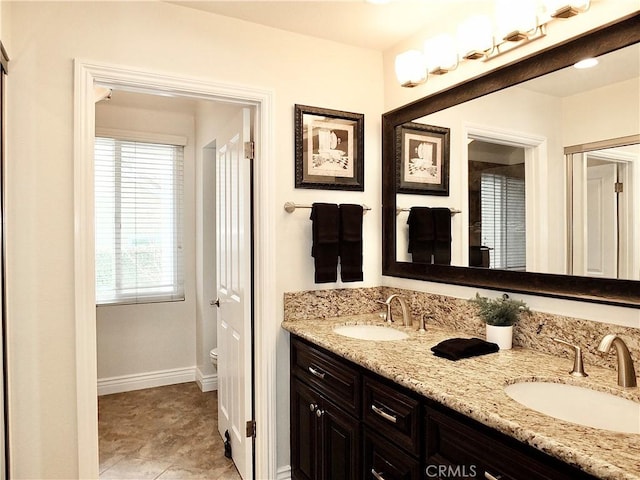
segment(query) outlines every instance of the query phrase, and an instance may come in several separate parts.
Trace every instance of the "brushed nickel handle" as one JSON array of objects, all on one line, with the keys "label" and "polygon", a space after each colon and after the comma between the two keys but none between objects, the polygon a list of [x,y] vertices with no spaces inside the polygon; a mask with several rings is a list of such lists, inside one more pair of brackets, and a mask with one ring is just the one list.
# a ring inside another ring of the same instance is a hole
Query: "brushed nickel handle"
[{"label": "brushed nickel handle", "polygon": [[385,412],[380,408],[375,405],[372,404],[371,407],[372,411],[386,420],[391,422],[395,424],[397,423],[397,417],[393,415],[391,415]]},{"label": "brushed nickel handle", "polygon": [[316,411],[316,415],[319,419],[324,413],[324,411],[318,408]]},{"label": "brushed nickel handle", "polygon": [[312,412],[317,411],[315,410],[319,407],[315,404],[311,403],[309,406],[310,411]]},{"label": "brushed nickel handle", "polygon": [[486,480],[499,480],[503,477],[501,475],[497,474],[498,475],[493,475],[490,473],[486,471],[485,470],[484,475]]},{"label": "brushed nickel handle", "polygon": [[384,477],[373,468],[371,469],[371,473],[376,480],[385,480]]},{"label": "brushed nickel handle", "polygon": [[582,350],[580,346],[574,345],[562,339],[557,338],[553,338],[553,341],[571,347],[574,351],[574,364],[572,369],[569,373],[570,375],[578,377],[587,377],[588,375],[584,370],[584,365],[583,361]]},{"label": "brushed nickel handle", "polygon": [[311,366],[309,366],[308,369],[309,372],[315,376],[321,379],[324,379],[326,374]]}]

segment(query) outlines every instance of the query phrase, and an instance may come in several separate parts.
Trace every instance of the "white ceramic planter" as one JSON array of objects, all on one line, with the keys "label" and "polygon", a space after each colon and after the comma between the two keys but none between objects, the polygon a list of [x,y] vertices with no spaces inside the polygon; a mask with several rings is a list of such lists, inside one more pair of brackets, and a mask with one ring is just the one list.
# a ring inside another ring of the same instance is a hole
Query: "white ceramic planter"
[{"label": "white ceramic planter", "polygon": [[501,350],[507,350],[512,348],[513,331],[513,326],[495,326],[486,324],[486,340],[489,342],[496,343]]}]

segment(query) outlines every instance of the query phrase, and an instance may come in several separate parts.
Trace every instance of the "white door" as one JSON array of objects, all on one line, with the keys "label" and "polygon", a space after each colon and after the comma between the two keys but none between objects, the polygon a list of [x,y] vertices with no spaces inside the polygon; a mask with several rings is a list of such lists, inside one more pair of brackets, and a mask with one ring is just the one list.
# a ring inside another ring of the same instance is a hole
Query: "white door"
[{"label": "white door", "polygon": [[225,431],[229,434],[233,459],[242,478],[246,480],[252,479],[253,439],[247,436],[247,422],[252,420],[252,380],[251,321],[252,289],[251,266],[252,261],[251,240],[251,160],[245,157],[244,146],[251,138],[251,109],[245,108],[227,125],[228,132],[218,137],[218,146],[216,176],[216,190],[217,288],[219,311],[217,324],[218,358],[218,422],[220,434],[225,438]]},{"label": "white door", "polygon": [[586,216],[587,252],[586,264],[587,268],[586,275],[596,277],[617,278],[618,253],[617,202],[615,190],[615,183],[617,179],[617,167],[615,163],[587,167],[587,189],[586,193],[587,201]]}]

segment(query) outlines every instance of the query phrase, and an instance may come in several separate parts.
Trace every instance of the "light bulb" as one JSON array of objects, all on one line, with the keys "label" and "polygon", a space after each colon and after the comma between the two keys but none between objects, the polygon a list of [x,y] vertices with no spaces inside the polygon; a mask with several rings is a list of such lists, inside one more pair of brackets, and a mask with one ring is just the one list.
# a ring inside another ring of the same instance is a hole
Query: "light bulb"
[{"label": "light bulb", "polygon": [[414,87],[426,81],[427,79],[427,71],[425,65],[424,58],[421,52],[417,50],[409,50],[396,56],[395,63],[395,69],[397,78],[400,84],[405,87]]}]

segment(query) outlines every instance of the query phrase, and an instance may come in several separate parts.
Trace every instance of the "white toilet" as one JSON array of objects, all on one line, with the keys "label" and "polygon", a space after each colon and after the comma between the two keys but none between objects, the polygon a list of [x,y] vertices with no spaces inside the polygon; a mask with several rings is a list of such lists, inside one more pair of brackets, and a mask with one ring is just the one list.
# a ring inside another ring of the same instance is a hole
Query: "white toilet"
[{"label": "white toilet", "polygon": [[218,352],[217,348],[215,348],[210,351],[210,355],[209,353],[211,363],[216,369],[217,371]]}]

